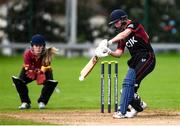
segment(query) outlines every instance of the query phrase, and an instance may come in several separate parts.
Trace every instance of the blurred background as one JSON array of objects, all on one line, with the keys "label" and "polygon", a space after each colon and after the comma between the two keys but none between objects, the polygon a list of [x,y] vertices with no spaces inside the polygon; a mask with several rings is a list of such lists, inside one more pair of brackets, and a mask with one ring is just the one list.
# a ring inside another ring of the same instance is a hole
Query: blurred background
[{"label": "blurred background", "polygon": [[[180,64],[180,57],[180,0],[0,0],[0,84],[0,113],[15,111],[22,113],[16,108],[21,104],[17,93],[12,83],[11,76],[13,75],[18,76],[22,66],[23,61],[22,54],[24,50],[30,47],[30,42],[32,35],[39,33],[45,36],[48,41],[47,46],[56,46],[59,50],[59,55],[54,57],[55,59],[52,64],[55,79],[59,81],[58,86],[60,90],[53,94],[52,98],[48,104],[48,110],[69,109],[99,109],[100,97],[100,62],[104,60],[110,61],[115,60],[119,62],[119,73],[118,77],[120,85],[119,91],[128,67],[126,63],[130,56],[128,52],[118,60],[113,57],[100,58],[100,60],[91,73],[83,82],[79,82],[79,74],[81,70],[87,63],[94,52],[95,48],[100,41],[105,38],[109,39],[116,34],[113,28],[108,27],[109,15],[112,10],[120,8],[125,10],[128,14],[129,18],[133,20],[135,19],[143,24],[150,37],[150,40],[156,53],[157,61],[155,70],[143,80],[143,84],[139,91],[140,96],[147,102],[150,109],[165,109],[164,113],[170,113],[165,110],[168,109],[175,109],[180,110]],[[42,87],[33,86],[37,84],[34,80],[33,84],[28,85],[34,111],[38,110],[36,101],[39,96]],[[4,124],[1,120],[2,115],[0,118],[0,124]],[[15,120],[13,124],[20,124],[14,119]],[[9,115],[5,117],[9,119]]]},{"label": "blurred background", "polygon": [[31,45],[29,43],[32,35],[39,33],[45,36],[48,41],[48,46],[54,46],[60,49],[60,55],[69,57],[76,56],[89,56],[93,55],[93,50],[97,45],[97,43],[101,40],[105,38],[109,38],[115,35],[115,31],[108,27],[108,17],[112,10],[120,8],[125,10],[128,14],[129,18],[133,20],[136,19],[143,24],[146,30],[150,36],[150,40],[156,52],[167,52],[171,51],[180,52],[180,0],[128,0],[125,1],[115,0],[48,0],[0,0],[0,50],[2,55],[12,56],[22,52]]}]

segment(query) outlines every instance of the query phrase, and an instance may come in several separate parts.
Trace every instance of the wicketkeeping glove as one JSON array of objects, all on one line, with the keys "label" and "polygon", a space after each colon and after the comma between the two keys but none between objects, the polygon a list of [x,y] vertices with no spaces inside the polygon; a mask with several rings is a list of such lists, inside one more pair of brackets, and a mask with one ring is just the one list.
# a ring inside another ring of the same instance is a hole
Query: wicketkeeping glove
[{"label": "wicketkeeping glove", "polygon": [[38,85],[41,85],[45,82],[46,78],[45,73],[43,71],[39,71],[37,72],[37,76],[36,80]]},{"label": "wicketkeeping glove", "polygon": [[36,72],[33,70],[27,70],[25,74],[27,75],[27,77],[33,80],[35,80],[36,76]]}]

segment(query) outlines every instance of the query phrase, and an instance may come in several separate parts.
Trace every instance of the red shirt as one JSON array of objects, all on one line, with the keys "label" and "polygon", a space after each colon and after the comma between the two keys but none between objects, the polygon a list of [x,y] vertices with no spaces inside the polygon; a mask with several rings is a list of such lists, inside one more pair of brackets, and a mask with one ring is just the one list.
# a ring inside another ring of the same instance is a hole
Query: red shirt
[{"label": "red shirt", "polygon": [[131,31],[132,31],[130,35],[129,35],[123,40],[118,43],[118,48],[122,49],[123,51],[125,47],[127,47],[131,55],[132,56],[133,56],[141,52],[153,52],[153,50],[151,46],[149,41],[149,37],[145,31],[142,25],[135,21],[130,21],[127,26],[126,29],[131,29]]},{"label": "red shirt", "polygon": [[24,64],[25,68],[27,68],[33,70],[40,69],[42,65],[42,57],[39,58],[35,55],[33,53],[31,49],[29,49],[25,51],[23,56],[24,60]]}]

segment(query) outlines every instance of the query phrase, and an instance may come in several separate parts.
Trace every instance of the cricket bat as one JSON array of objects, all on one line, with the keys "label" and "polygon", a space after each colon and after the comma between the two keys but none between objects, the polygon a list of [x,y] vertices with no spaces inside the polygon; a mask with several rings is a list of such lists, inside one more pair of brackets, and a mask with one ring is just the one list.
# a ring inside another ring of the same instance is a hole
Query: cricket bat
[{"label": "cricket bat", "polygon": [[81,69],[79,80],[82,81],[83,81],[86,76],[90,73],[98,61],[99,59],[99,57],[95,56],[94,55],[82,70]]}]

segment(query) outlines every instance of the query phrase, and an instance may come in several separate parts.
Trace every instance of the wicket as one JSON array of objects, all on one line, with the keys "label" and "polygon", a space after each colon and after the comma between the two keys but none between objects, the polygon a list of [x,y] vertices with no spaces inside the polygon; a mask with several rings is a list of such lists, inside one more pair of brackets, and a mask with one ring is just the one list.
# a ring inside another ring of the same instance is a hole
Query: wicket
[{"label": "wicket", "polygon": [[108,97],[107,99],[108,101],[108,113],[111,113],[111,68],[112,64],[115,64],[114,75],[114,107],[115,105],[114,109],[116,109],[113,111],[117,112],[118,108],[118,62],[116,61],[102,61],[101,64],[101,113],[104,113],[105,96],[105,64],[108,64],[108,78],[107,76],[108,82],[108,95],[107,93]]}]

